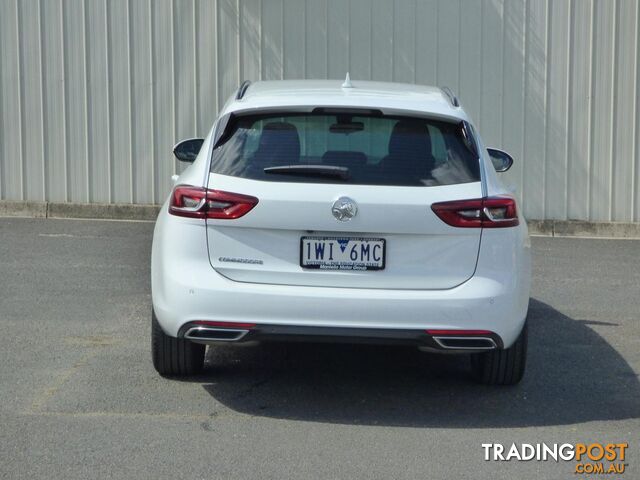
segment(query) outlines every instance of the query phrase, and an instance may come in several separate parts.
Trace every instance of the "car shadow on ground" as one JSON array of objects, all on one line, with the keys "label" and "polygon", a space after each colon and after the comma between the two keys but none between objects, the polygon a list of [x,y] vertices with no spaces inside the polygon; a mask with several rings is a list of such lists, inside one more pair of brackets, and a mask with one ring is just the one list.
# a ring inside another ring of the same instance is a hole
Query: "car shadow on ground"
[{"label": "car shadow on ground", "polygon": [[[591,322],[571,319],[543,303],[532,298],[530,308],[530,329],[528,366],[524,380],[516,387],[489,387],[473,383],[468,372],[468,357],[425,354],[411,348],[324,344],[266,344],[242,347],[223,346],[208,350],[205,373],[197,379],[210,395],[225,406],[241,413],[276,418],[346,424],[457,428],[496,428],[570,424],[598,420],[616,420],[640,417],[640,387],[637,376],[621,355],[588,326]],[[609,328],[616,328],[616,323],[597,322]]]}]

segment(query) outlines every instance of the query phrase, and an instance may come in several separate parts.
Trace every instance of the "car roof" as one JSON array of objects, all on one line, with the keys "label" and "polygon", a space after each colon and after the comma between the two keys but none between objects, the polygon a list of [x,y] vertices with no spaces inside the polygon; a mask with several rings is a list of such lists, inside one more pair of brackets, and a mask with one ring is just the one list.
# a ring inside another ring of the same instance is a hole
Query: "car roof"
[{"label": "car roof", "polygon": [[455,106],[453,99],[442,88],[401,83],[351,80],[342,80],[294,80],[262,81],[249,84],[239,99],[234,95],[224,107],[221,114],[260,110],[276,110],[309,111],[317,107],[338,107],[369,108],[382,110],[386,114],[410,113],[456,120],[467,120],[467,115],[460,106]]}]

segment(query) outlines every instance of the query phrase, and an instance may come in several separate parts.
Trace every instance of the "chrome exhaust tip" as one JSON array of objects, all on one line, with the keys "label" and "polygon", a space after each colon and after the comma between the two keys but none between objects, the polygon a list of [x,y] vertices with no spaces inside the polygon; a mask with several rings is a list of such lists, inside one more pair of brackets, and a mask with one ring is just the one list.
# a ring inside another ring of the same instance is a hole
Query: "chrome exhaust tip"
[{"label": "chrome exhaust tip", "polygon": [[193,342],[205,344],[215,342],[235,342],[240,340],[250,332],[246,329],[219,328],[204,326],[193,326],[184,333],[184,338]]},{"label": "chrome exhaust tip", "polygon": [[433,339],[441,348],[448,350],[492,350],[498,348],[496,342],[491,337],[467,336],[434,336]]}]

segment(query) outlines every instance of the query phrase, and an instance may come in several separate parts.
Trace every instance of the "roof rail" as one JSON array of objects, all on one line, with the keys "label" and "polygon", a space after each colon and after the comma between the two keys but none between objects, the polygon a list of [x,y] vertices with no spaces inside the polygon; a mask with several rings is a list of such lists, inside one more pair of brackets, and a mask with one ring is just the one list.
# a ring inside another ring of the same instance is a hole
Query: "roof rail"
[{"label": "roof rail", "polygon": [[459,107],[460,105],[458,98],[457,98],[453,92],[449,87],[443,86],[444,87],[440,87],[441,91],[447,96],[451,104],[455,107]]},{"label": "roof rail", "polygon": [[246,91],[250,85],[252,83],[248,80],[244,80],[246,81],[243,81],[238,90],[235,98],[238,100],[242,99]]}]

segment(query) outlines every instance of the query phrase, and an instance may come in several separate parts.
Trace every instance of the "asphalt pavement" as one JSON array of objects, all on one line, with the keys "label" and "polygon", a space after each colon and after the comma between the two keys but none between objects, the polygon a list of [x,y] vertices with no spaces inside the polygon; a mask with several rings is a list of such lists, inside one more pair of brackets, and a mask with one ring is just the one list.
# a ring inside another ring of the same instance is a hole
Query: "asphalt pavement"
[{"label": "asphalt pavement", "polygon": [[0,351],[0,478],[276,478],[452,478],[456,479],[575,478],[575,462],[485,462],[482,443],[628,443],[625,479],[640,478],[640,380],[640,240],[616,240],[533,237],[534,273],[531,304],[528,370],[522,383],[515,387],[490,387],[473,384],[468,375],[466,357],[430,355],[403,348],[315,344],[220,347],[208,350],[204,375],[180,382],[158,376],[151,365],[149,260],[153,223],[137,222],[0,218],[0,325],[3,336]]}]

